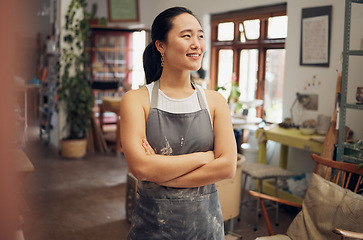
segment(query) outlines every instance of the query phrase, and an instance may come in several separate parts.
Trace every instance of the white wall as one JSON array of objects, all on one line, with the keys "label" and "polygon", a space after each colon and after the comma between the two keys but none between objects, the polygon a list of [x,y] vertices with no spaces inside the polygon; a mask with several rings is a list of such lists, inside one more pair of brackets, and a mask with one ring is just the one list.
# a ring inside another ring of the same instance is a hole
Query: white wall
[{"label": "white wall", "polygon": [[[344,13],[345,5],[344,1],[338,1],[324,0],[318,1],[309,0],[305,1],[288,1],[288,15],[289,21],[288,32],[288,36],[286,44],[286,56],[283,110],[285,118],[290,115],[289,110],[297,92],[318,94],[319,102],[317,111],[305,111],[305,119],[310,118],[316,119],[318,114],[332,115],[333,111],[336,87],[337,75],[342,68],[340,63],[340,59],[343,47],[344,17]],[[316,6],[324,6],[326,5],[332,5],[332,10],[330,63],[330,67],[308,67],[299,65],[300,49],[300,29],[301,9]],[[363,65],[363,58],[351,59],[350,65],[354,65],[349,73],[348,98],[348,102],[355,102],[355,96],[356,86],[363,86],[362,69],[358,67]],[[351,49],[359,49],[360,39],[363,38],[363,29],[357,25],[363,22],[363,5],[355,5],[353,9],[353,16]],[[348,110],[347,124],[354,132],[356,138],[358,139],[363,137],[362,113],[355,110]],[[290,148],[289,156],[289,165],[292,170],[298,171],[305,168],[301,164],[311,154],[305,151]],[[306,81],[312,81],[314,74],[317,82],[321,81],[321,85],[317,84],[313,87],[309,87],[305,90]]]},{"label": "white wall", "polygon": [[[52,118],[52,123],[56,126],[52,132],[51,130],[51,137],[50,139],[52,147],[59,148],[60,140],[67,137],[67,128],[63,127],[66,125],[66,116],[64,103],[60,102],[58,106],[59,109],[59,113],[54,112]],[[66,23],[65,19],[68,9],[69,3],[70,5],[71,0],[58,0],[57,12],[60,31],[59,50],[60,52],[64,47],[65,43],[63,39],[67,33],[63,30]],[[83,17],[82,11],[77,11],[75,16],[75,20]],[[64,70],[64,60],[61,59],[60,62],[61,67],[60,72],[60,78]],[[70,68],[70,74],[74,74],[75,69]],[[76,47],[74,51],[77,51]]]},{"label": "white wall", "polygon": [[[54,127],[50,134],[50,143],[53,148],[58,149],[60,148],[60,140],[65,137],[66,137],[65,134],[64,127],[66,123],[66,116],[63,102],[60,102],[58,106],[59,110],[59,112],[54,112],[52,116],[52,123],[54,123]],[[65,16],[67,12],[68,8],[69,3],[70,4],[71,0],[58,0],[57,5],[57,18],[60,36],[59,37],[59,49],[62,49],[64,42],[63,40],[65,35],[65,31],[61,31],[64,29],[65,23]],[[59,72],[63,72],[64,65],[63,62],[60,62],[61,67],[61,71]]]},{"label": "white wall", "polygon": [[[341,69],[340,59],[343,47],[344,13],[344,1],[338,1],[322,0],[318,2],[314,1],[294,1],[294,4],[289,2],[288,7],[289,24],[288,29],[288,37],[286,45],[286,62],[284,94],[284,117],[289,116],[289,109],[297,91],[303,93],[315,93],[319,95],[319,100],[318,111],[306,111],[306,118],[316,118],[317,114],[325,114],[331,116],[333,110],[337,76],[337,71]],[[322,67],[308,67],[299,65],[300,47],[300,29],[301,9],[304,8],[325,5],[333,5],[332,16],[331,47],[330,68]],[[351,48],[359,49],[360,40],[363,38],[363,29],[356,24],[363,21],[363,5],[356,5],[353,12],[354,18],[354,24],[352,24],[352,39]],[[350,79],[349,82],[349,92],[348,101],[355,102],[355,91],[357,86],[363,84],[363,80],[360,76],[362,72],[358,67],[349,72]],[[363,134],[360,121],[350,122],[358,137],[362,138]],[[312,81],[314,74],[316,77],[316,82],[321,82],[321,85],[317,84],[313,87],[309,87],[305,90],[306,81]],[[351,65],[358,65],[362,66],[363,62],[363,58],[359,59],[351,59]]]},{"label": "white wall", "polygon": [[42,42],[43,45],[44,40],[49,31],[50,27],[49,20],[49,16],[39,16],[38,12],[42,11],[43,7],[43,3],[49,4],[49,0],[36,0],[31,3],[18,1],[20,6],[20,3],[23,8],[18,14],[22,17],[20,17],[15,20],[19,22],[14,23],[15,28],[10,29],[14,35],[15,33],[17,44],[17,52],[15,52],[17,59],[14,66],[17,76],[22,77],[26,82],[32,78],[37,76],[37,70],[38,62],[36,61],[37,57],[37,33],[40,33]]}]

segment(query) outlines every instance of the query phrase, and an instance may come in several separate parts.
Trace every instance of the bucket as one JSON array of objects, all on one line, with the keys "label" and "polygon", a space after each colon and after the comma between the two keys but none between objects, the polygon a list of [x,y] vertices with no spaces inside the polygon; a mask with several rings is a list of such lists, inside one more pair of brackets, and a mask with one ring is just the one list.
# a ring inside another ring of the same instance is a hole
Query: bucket
[{"label": "bucket", "polygon": [[238,216],[240,211],[241,184],[241,178],[243,162],[245,161],[245,157],[239,153],[237,156],[237,165],[235,177],[231,179],[226,179],[216,182],[216,186],[217,188],[220,201],[222,210],[223,220],[224,221],[234,218]]}]

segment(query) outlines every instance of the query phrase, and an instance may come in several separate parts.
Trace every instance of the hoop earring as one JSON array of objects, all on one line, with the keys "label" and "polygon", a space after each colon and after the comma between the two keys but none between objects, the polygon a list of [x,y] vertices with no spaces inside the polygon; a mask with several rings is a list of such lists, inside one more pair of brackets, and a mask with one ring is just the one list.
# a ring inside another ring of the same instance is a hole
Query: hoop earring
[{"label": "hoop earring", "polygon": [[164,52],[161,52],[161,67],[164,67]]}]

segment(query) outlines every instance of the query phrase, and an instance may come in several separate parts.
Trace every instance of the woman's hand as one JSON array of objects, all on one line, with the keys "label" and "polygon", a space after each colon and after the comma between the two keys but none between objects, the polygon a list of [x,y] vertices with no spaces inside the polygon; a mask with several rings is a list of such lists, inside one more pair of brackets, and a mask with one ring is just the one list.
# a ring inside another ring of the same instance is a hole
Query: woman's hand
[{"label": "woman's hand", "polygon": [[146,154],[148,155],[152,155],[156,153],[155,152],[154,149],[153,149],[145,138],[143,139],[142,140],[142,145],[144,149]]}]

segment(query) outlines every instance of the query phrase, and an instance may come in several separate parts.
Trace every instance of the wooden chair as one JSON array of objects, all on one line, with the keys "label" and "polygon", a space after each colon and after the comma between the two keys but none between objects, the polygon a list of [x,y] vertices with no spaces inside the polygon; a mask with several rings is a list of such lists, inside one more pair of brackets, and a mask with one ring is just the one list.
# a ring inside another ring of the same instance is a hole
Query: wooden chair
[{"label": "wooden chair", "polygon": [[[99,114],[99,121],[100,127],[102,132],[104,132],[103,126],[106,125],[110,124],[115,125],[117,124],[117,111],[119,111],[119,105],[113,106],[109,104],[104,104],[102,98],[107,97],[111,98],[117,93],[120,86],[120,83],[117,81],[92,81],[92,90],[93,90],[96,97],[96,101],[95,104],[96,108],[94,108]],[[104,114],[107,112],[111,112],[114,116],[110,118],[106,118],[109,120],[104,120]],[[102,97],[97,96],[102,93]],[[109,96],[110,93],[113,96]]]},{"label": "wooden chair", "polygon": [[[122,81],[92,81],[92,88],[96,94],[101,92],[105,95],[101,99],[95,101],[98,108],[99,114],[99,125],[104,138],[105,138],[106,142],[116,143],[116,153],[121,155],[122,151],[120,132],[120,101],[121,97],[114,96],[118,94],[121,94],[120,89],[124,85]],[[110,131],[105,131],[104,127],[105,125],[112,126]],[[106,113],[110,113],[111,117],[105,117]],[[113,96],[108,96],[111,94]],[[102,101],[99,103],[100,100]]]},{"label": "wooden chair", "polygon": [[[363,239],[363,195],[357,193],[357,191],[363,191],[363,167],[357,168],[356,164],[335,161],[321,157],[312,153],[312,158],[316,163],[316,167],[302,206],[285,200],[249,190],[249,194],[259,199],[264,217],[270,237],[261,237],[257,240],[270,239],[334,239],[339,237],[330,232],[340,235],[341,239],[350,238]],[[278,235],[272,236],[274,234],[264,203],[264,199],[300,208],[303,208],[290,225],[287,231],[287,235]],[[312,230],[320,233],[329,235],[329,237],[319,238],[313,236],[307,231]],[[340,226],[356,228],[352,231],[342,230]],[[316,213],[319,211],[327,210],[329,206],[331,210],[324,214]],[[315,209],[307,209],[312,206]],[[321,218],[315,222],[315,218]],[[354,221],[353,225],[348,221]],[[324,225],[319,223],[324,221]],[[300,236],[305,234],[305,238]],[[357,215],[351,216],[353,214]]]}]

